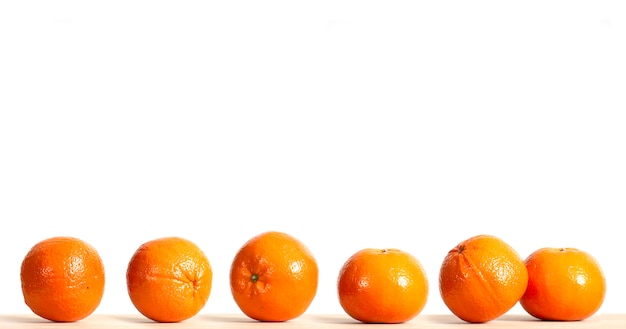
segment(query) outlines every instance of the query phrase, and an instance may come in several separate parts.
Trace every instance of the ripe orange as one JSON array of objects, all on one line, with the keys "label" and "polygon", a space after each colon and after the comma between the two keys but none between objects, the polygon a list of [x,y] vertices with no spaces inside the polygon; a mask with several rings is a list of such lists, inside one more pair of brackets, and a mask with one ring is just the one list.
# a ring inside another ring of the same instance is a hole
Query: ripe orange
[{"label": "ripe orange", "polygon": [[426,304],[428,292],[428,281],[424,270],[421,264],[415,257],[408,253],[397,249],[363,249],[352,255],[341,267],[338,280],[338,294],[340,303],[345,312],[353,318],[366,323],[402,323],[410,320],[419,314]]},{"label": "ripe orange", "polygon": [[529,277],[528,287],[520,302],[523,308],[531,315],[539,319],[568,321],[583,320],[594,314],[601,306],[605,297],[606,285],[604,274],[597,260],[587,252],[573,248],[541,248],[532,253],[526,260]]},{"label": "ripe orange", "polygon": [[524,261],[512,247],[498,237],[487,235],[478,235],[463,241],[450,251],[445,258],[440,269],[439,283],[440,293],[445,304],[456,316],[465,321],[473,323],[488,322],[504,314],[514,306],[525,292],[528,282],[528,274]]},{"label": "ripe orange", "polygon": [[318,284],[318,264],[310,251],[303,243],[292,236],[281,232],[270,231],[257,235],[245,243],[239,250],[233,260],[230,271],[230,286],[234,300],[243,313],[249,317],[261,321],[286,321],[297,317],[304,313],[315,297]]},{"label": "ripe orange", "polygon": [[139,312],[148,318],[158,322],[179,322],[187,319],[197,314],[205,305],[208,300],[212,286],[212,269],[208,259],[201,249],[194,242],[178,237],[165,237],[146,242],[139,247],[131,258],[127,268],[127,285],[128,293],[132,302]]},{"label": "ripe orange", "polygon": [[79,239],[71,237],[52,237],[39,242],[32,247],[23,260],[20,273],[23,296],[26,304],[36,315],[49,320],[59,322],[71,322],[80,320],[92,314],[99,305],[103,296],[105,281],[104,268],[103,263],[96,249],[89,244]]}]

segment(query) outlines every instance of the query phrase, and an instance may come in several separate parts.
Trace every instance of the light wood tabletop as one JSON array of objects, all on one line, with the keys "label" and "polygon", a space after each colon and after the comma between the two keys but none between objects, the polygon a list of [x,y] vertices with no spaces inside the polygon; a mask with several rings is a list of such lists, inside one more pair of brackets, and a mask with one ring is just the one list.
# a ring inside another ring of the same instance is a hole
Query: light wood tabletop
[{"label": "light wood tabletop", "polygon": [[[290,321],[278,323],[258,322],[246,317],[242,314],[199,314],[185,321],[178,323],[156,323],[138,314],[111,315],[107,314],[94,314],[80,321],[72,323],[54,323],[41,318],[33,314],[5,315],[0,314],[0,328],[52,328],[56,329],[79,328],[99,328],[124,329],[166,327],[181,329],[203,328],[254,328],[259,329],[273,326],[283,328],[345,328],[359,326],[369,326],[356,321],[346,315],[338,314],[306,314]],[[540,321],[528,315],[519,314],[507,314],[490,322],[474,325],[473,329],[492,328],[547,328],[556,329],[583,328],[622,329],[626,328],[626,314],[597,314],[583,321],[566,322]],[[389,326],[394,329],[410,328],[431,329],[460,328],[468,329],[470,324],[462,321],[450,314],[421,314],[407,323],[388,325],[382,324],[373,326]]]}]

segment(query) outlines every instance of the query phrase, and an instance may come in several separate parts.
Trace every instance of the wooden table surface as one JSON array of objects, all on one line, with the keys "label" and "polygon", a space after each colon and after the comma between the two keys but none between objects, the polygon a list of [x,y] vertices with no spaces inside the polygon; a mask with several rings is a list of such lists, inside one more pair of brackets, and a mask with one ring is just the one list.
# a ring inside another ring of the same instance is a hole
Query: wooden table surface
[{"label": "wooden table surface", "polygon": [[[279,323],[265,323],[252,320],[241,314],[199,314],[192,318],[179,323],[156,323],[138,314],[111,315],[103,314],[93,314],[85,319],[72,323],[56,323],[45,320],[33,314],[5,315],[0,314],[0,328],[52,328],[56,329],[79,328],[92,328],[131,329],[165,327],[184,329],[200,328],[204,329],[217,328],[253,328],[260,329],[269,327],[292,328],[355,328],[355,326],[372,327],[356,321],[346,315],[338,314],[327,315],[319,314],[305,314],[298,318],[290,321]],[[567,322],[539,321],[527,315],[507,314],[497,319],[487,323],[471,325],[462,321],[450,314],[437,315],[433,314],[421,314],[412,320],[406,323],[390,325],[372,325],[376,326],[389,326],[394,329],[412,328],[429,329],[460,328],[484,329],[491,328],[581,328],[626,329],[626,314],[597,314],[583,321]]]}]

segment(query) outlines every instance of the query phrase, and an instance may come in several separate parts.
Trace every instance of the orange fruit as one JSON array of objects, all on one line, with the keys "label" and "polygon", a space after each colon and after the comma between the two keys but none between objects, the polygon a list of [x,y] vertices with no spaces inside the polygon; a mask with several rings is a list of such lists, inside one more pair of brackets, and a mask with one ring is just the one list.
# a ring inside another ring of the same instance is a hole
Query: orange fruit
[{"label": "orange fruit", "polygon": [[158,322],[179,322],[187,319],[197,314],[205,305],[208,300],[212,286],[212,269],[208,259],[202,250],[194,243],[186,239],[178,237],[165,237],[146,242],[137,249],[129,262],[127,269],[127,289],[131,300],[138,311],[146,317]]},{"label": "orange fruit", "polygon": [[604,300],[606,289],[606,281],[602,270],[596,259],[587,252],[573,248],[540,248],[527,257],[526,264],[528,270],[529,280],[527,289],[520,301],[521,306],[531,315],[539,319],[568,321],[583,320],[594,314],[601,306]]},{"label": "orange fruit", "polygon": [[352,255],[341,267],[337,283],[339,300],[344,311],[354,319],[367,323],[402,323],[410,320],[419,314],[426,304],[428,292],[428,281],[424,270],[420,262],[413,256],[407,252],[396,249],[363,249]]},{"label": "orange fruit", "polygon": [[446,255],[440,269],[439,282],[440,293],[443,300],[452,313],[462,320],[473,323],[481,323],[490,321],[504,314],[514,306],[525,292],[528,282],[528,274],[524,261],[512,247],[500,238],[489,235],[478,235],[461,242]]},{"label": "orange fruit", "polygon": [[304,313],[315,297],[318,284],[318,265],[310,250],[300,241],[291,235],[281,232],[270,231],[257,235],[246,242],[238,251],[233,260],[230,271],[230,285],[233,299],[244,314],[253,319],[273,322],[286,321],[297,317]]},{"label": "orange fruit", "polygon": [[22,290],[25,303],[36,315],[49,320],[59,322],[71,322],[80,320],[92,314],[100,304],[104,292],[105,278],[103,263],[96,249],[89,244],[79,239],[71,237],[52,237],[39,242],[32,247],[23,260],[20,273]]}]

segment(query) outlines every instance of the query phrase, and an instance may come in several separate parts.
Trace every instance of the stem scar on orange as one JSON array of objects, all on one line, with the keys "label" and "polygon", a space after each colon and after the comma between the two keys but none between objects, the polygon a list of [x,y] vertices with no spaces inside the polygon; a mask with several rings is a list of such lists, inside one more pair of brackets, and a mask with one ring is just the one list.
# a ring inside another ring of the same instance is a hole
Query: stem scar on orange
[{"label": "stem scar on orange", "polygon": [[603,303],[606,290],[606,281],[602,270],[597,260],[587,252],[574,248],[541,248],[529,255],[525,261],[529,275],[529,281],[527,289],[520,301],[521,306],[531,315],[541,320],[566,321],[574,321],[586,319],[596,313]]},{"label": "stem scar on orange", "polygon": [[407,252],[396,249],[363,249],[352,255],[340,269],[337,285],[340,304],[346,313],[353,318],[364,323],[398,323],[407,322],[419,314],[426,304],[428,292],[428,282],[425,271],[419,261],[413,256]]},{"label": "stem scar on orange", "polygon": [[178,237],[167,237],[149,241],[141,245],[132,256],[127,268],[127,288],[130,299],[139,312],[148,318],[158,322],[179,322],[190,318],[198,313],[205,305],[208,300],[212,286],[212,269],[208,259],[202,250],[194,242]]},{"label": "stem scar on orange", "polygon": [[246,242],[238,251],[233,260],[230,271],[230,285],[233,299],[244,314],[251,318],[259,321],[278,322],[286,321],[297,317],[304,313],[315,297],[318,284],[318,265],[310,250],[300,241],[287,233],[271,231],[257,235]]},{"label": "stem scar on orange", "polygon": [[450,311],[462,320],[473,323],[481,323],[490,321],[504,314],[514,306],[525,292],[528,282],[528,274],[524,261],[514,249],[500,238],[489,235],[478,235],[461,242],[446,255],[440,269],[439,284],[441,297]]},{"label": "stem scar on orange", "polygon": [[89,244],[79,239],[71,237],[53,237],[41,241],[32,247],[23,260],[20,275],[24,300],[31,310],[40,317],[57,322],[74,322],[82,319],[94,312],[99,305],[103,296],[105,283],[104,265],[96,249]]}]

